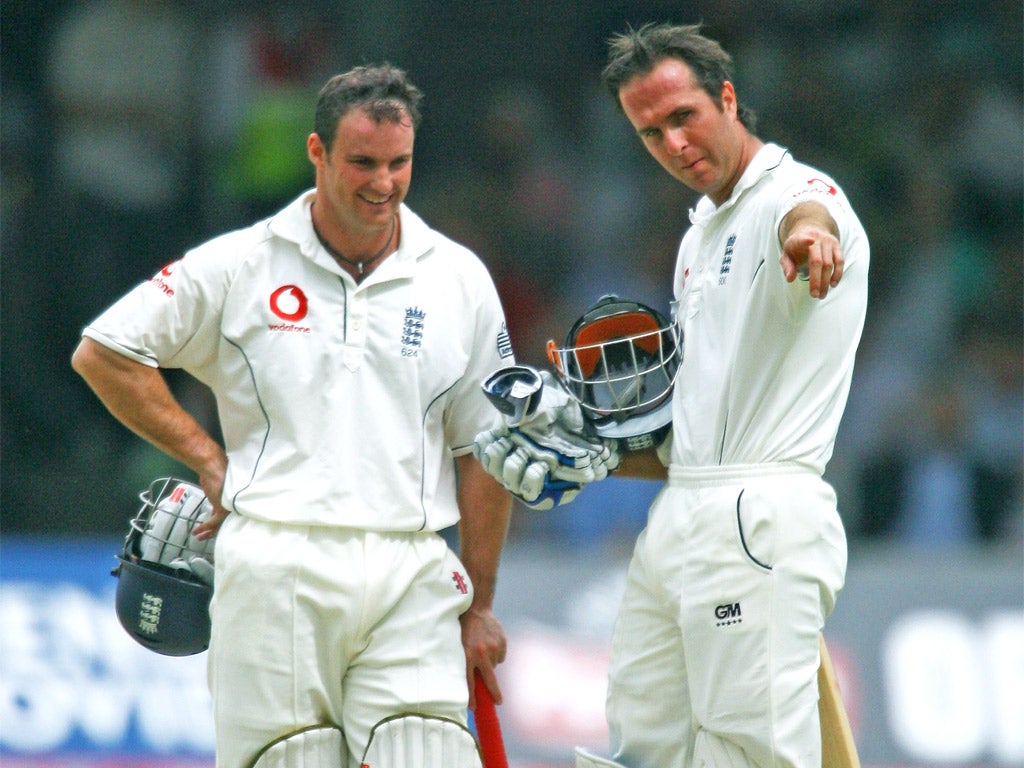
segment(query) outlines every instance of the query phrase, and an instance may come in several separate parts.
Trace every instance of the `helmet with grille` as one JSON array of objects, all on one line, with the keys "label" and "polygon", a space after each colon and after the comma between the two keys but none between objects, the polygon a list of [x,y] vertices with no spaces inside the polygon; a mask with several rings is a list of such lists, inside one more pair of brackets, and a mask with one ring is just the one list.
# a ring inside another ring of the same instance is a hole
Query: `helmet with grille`
[{"label": "helmet with grille", "polygon": [[553,340],[548,342],[548,355],[558,377],[571,396],[579,402],[585,416],[600,436],[625,440],[627,449],[636,450],[657,445],[668,431],[671,423],[671,394],[682,356],[682,335],[678,325],[645,304],[606,294],[580,317],[569,331],[564,346],[559,347]]},{"label": "helmet with grille", "polygon": [[198,541],[192,535],[192,530],[209,516],[212,506],[199,486],[172,478],[160,478],[139,494],[143,504],[130,522],[130,529],[112,574],[119,578],[114,603],[119,622],[132,638],[147,648],[163,655],[182,656],[200,653],[208,648],[211,628],[209,606],[213,593],[213,539]]}]

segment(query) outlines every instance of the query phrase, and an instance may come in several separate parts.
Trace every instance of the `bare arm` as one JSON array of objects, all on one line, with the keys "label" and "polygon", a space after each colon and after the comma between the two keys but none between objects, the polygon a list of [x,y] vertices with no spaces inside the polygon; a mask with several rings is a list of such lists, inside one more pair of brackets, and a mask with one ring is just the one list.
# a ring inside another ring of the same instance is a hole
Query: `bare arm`
[{"label": "bare arm", "polygon": [[615,476],[654,480],[663,480],[667,478],[667,469],[661,462],[654,447],[640,451],[631,451],[623,452],[619,467],[615,471]]},{"label": "bare arm", "polygon": [[784,217],[779,229],[779,237],[782,248],[781,264],[787,281],[791,282],[796,279],[799,270],[806,269],[811,297],[824,298],[830,289],[838,284],[843,274],[844,258],[839,238],[838,226],[824,205],[813,201],[798,204]]},{"label": "bare arm", "polygon": [[503,700],[493,668],[505,658],[506,640],[503,628],[493,613],[493,602],[500,556],[507,534],[511,511],[511,495],[490,476],[471,453],[456,459],[459,478],[458,501],[461,517],[459,525],[461,559],[473,584],[474,594],[471,606],[461,617],[463,642],[467,661],[467,677],[471,708],[475,708],[474,671],[479,670],[496,703]]},{"label": "bare arm", "polygon": [[175,399],[159,369],[149,367],[113,351],[89,338],[83,338],[72,357],[72,367],[84,379],[115,418],[131,430],[170,456],[194,470],[214,509],[211,520],[196,528],[198,538],[208,538],[214,534],[227,513],[221,506],[220,502],[227,462],[224,450]]}]

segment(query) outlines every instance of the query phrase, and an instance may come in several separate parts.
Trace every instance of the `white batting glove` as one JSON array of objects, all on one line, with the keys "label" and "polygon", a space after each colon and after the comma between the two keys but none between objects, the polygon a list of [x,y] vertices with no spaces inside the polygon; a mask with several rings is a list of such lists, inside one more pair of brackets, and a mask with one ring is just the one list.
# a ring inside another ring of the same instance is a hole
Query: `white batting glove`
[{"label": "white batting glove", "polygon": [[[485,380],[482,387],[488,398],[502,414],[505,426],[511,434],[523,434],[539,447],[554,453],[557,458],[544,454],[559,479],[587,482],[603,478],[618,466],[617,443],[607,441],[590,433],[579,403],[570,396],[550,372],[523,365],[500,368]],[[584,475],[580,477],[565,474],[567,468],[583,470]],[[593,466],[592,477],[587,468]]]},{"label": "white batting glove", "polygon": [[618,444],[587,434],[582,410],[550,373],[527,366],[510,366],[494,372],[483,384],[484,393],[503,415],[504,427],[477,435],[474,452],[490,475],[534,509],[548,509],[572,501],[586,483],[604,478],[619,465]]},{"label": "white batting glove", "polygon": [[140,537],[139,544],[139,555],[141,560],[162,564],[177,570],[189,572],[209,585],[213,584],[213,562],[214,540],[199,541],[190,535],[194,525],[208,518],[213,508],[200,489],[185,483],[185,490],[177,495],[169,494],[157,502]]},{"label": "white batting glove", "polygon": [[[570,396],[548,371],[541,371],[539,375],[543,383],[538,404],[534,410],[521,418],[511,431],[513,439],[522,447],[541,449],[537,458],[547,461],[553,478],[584,483],[603,479],[618,467],[620,460],[617,442],[606,440],[596,435],[589,434],[580,404]],[[533,446],[525,446],[526,440],[532,441]]]},{"label": "white batting glove", "polygon": [[554,431],[538,437],[519,429],[510,429],[509,438],[514,445],[526,453],[532,461],[543,463],[553,479],[582,483],[586,483],[604,479],[619,466],[620,456],[616,441],[605,441],[600,438],[590,440]]},{"label": "white batting glove", "polygon": [[186,571],[191,573],[209,586],[213,586],[214,582],[214,564],[202,556],[196,555],[187,559],[183,557],[176,558],[168,563],[169,567],[182,571]]},{"label": "white batting glove", "polygon": [[[553,452],[542,449],[519,433],[516,437],[507,427],[482,432],[477,436],[474,446],[474,453],[487,472],[531,509],[546,510],[572,501],[582,489],[583,482],[554,479],[551,475],[551,465],[561,463]],[[575,468],[576,460],[566,457],[564,466],[582,477],[587,475],[587,471]]]},{"label": "white batting glove", "polygon": [[519,430],[503,427],[479,433],[475,441],[474,453],[487,472],[531,508],[543,510],[568,503],[576,497],[586,483],[603,479],[618,466],[620,456],[615,442],[582,442],[560,435],[553,438],[547,436],[542,443]]}]

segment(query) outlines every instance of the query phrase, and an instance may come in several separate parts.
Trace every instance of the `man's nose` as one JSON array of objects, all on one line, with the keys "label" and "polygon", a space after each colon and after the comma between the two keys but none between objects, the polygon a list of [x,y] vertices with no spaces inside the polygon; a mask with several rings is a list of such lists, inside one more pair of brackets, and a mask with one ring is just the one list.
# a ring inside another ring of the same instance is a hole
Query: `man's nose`
[{"label": "man's nose", "polygon": [[665,148],[668,154],[672,156],[676,156],[680,155],[688,144],[685,133],[682,129],[677,128],[666,131],[665,136]]}]

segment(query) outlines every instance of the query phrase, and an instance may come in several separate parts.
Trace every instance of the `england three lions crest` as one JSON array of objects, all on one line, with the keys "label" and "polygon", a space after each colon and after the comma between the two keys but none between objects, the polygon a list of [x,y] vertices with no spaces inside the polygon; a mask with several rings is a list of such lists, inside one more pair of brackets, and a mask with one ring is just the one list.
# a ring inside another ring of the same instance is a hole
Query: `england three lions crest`
[{"label": "england three lions crest", "polygon": [[422,344],[426,313],[421,309],[415,306],[406,308],[401,337],[402,348],[401,353],[403,357],[416,357]]}]

